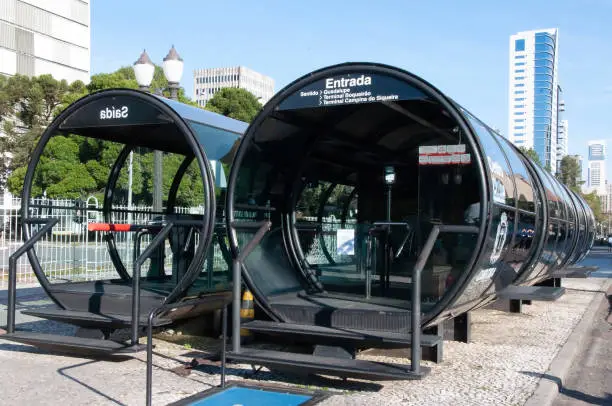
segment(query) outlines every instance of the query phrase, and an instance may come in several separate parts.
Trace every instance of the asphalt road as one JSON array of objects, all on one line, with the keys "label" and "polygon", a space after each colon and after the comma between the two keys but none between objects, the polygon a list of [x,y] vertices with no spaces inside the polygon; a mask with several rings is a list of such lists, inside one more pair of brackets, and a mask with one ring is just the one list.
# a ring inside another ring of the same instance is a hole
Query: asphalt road
[{"label": "asphalt road", "polygon": [[[558,406],[593,405],[612,405],[612,286],[606,293],[608,300],[603,302],[598,310],[588,337],[583,343],[583,347],[574,362],[575,368],[571,371],[553,405]],[[599,276],[610,274],[612,266],[612,254],[606,250],[604,254],[596,251],[589,256],[589,261],[598,262],[593,264],[601,266]]]}]

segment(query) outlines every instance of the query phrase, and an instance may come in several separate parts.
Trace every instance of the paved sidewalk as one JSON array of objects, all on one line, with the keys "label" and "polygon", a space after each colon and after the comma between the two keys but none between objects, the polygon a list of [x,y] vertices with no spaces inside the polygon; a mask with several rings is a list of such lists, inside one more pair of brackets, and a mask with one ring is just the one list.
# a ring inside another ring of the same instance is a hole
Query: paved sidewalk
[{"label": "paved sidewalk", "polygon": [[607,291],[607,299],[601,303],[588,337],[584,342],[583,348],[577,356],[574,362],[575,367],[570,372],[554,403],[555,406],[566,406],[599,405],[612,406],[612,318],[612,286]]},{"label": "paved sidewalk", "polygon": [[[498,405],[522,405],[534,391],[541,377],[587,308],[606,280],[591,278],[583,280],[565,280],[567,293],[556,302],[536,302],[524,308],[524,314],[511,314],[489,309],[482,309],[473,313],[473,342],[469,344],[445,341],[445,360],[442,364],[424,363],[432,368],[432,374],[422,381],[397,381],[377,383],[354,381],[343,382],[336,379],[302,382],[297,378],[283,376],[264,370],[252,379],[250,365],[231,365],[228,371],[228,380],[255,379],[284,384],[289,383],[331,389],[338,394],[325,401],[325,405]],[[143,353],[117,362],[88,360],[64,356],[46,354],[31,347],[0,341],[0,393],[3,405],[83,405],[144,405],[145,366]],[[156,339],[156,350],[154,374],[154,404],[163,405],[219,384],[219,368],[212,366],[183,377],[171,371],[206,351],[211,352],[218,350],[218,340],[202,339],[191,348]],[[58,323],[20,319],[20,326],[42,331],[52,330],[61,334],[73,334],[73,327]],[[363,353],[360,358],[409,364],[409,360],[369,356]],[[23,300],[19,305],[28,306]]]}]

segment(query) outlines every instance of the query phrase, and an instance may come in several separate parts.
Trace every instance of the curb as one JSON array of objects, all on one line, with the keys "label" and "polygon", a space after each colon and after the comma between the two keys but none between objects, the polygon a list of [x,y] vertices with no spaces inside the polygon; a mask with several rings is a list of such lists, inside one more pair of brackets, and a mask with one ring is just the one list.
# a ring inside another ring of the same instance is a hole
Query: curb
[{"label": "curb", "polygon": [[[581,319],[557,354],[540,380],[536,389],[529,399],[524,404],[524,406],[537,406],[552,405],[561,388],[574,361],[581,348],[583,342],[589,332],[598,309],[602,302],[607,300],[607,294],[602,295],[596,294],[587,307]],[[610,280],[603,283],[601,289],[606,293],[612,284]]]}]

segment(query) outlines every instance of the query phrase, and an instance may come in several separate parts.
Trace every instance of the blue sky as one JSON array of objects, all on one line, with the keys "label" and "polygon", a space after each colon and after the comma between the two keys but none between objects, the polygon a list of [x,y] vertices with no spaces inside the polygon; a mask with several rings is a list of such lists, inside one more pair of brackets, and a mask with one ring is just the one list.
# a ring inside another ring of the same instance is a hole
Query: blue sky
[{"label": "blue sky", "polygon": [[[190,96],[193,91],[193,70],[198,68],[243,65],[275,78],[277,91],[293,80],[313,70],[336,63],[351,61],[380,62],[397,66],[421,76],[467,108],[492,127],[507,132],[508,56],[509,36],[518,31],[559,27],[559,75],[566,105],[565,117],[569,120],[569,152],[586,156],[588,139],[606,139],[612,153],[612,26],[609,19],[612,14],[612,0],[538,0],[505,2],[472,0],[421,1],[411,0],[280,1],[136,0],[92,0],[91,17],[92,40],[91,51],[92,73],[109,72],[134,62],[144,47],[155,63],[160,63],[173,43],[186,64],[182,84]],[[612,179],[612,159],[608,159],[608,177]]]}]

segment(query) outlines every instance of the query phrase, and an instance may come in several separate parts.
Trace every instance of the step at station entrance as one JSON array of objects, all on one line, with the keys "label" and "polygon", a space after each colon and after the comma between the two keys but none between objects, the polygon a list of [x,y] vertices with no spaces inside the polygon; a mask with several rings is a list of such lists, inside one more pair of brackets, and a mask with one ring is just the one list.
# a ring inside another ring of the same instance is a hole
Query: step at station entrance
[{"label": "step at station entrance", "polygon": [[[223,211],[228,171],[236,144],[246,128],[245,123],[148,93],[124,89],[111,89],[86,96],[65,109],[46,130],[33,154],[25,175],[22,203],[24,245],[12,254],[9,287],[8,333],[0,338],[22,342],[42,347],[89,354],[139,351],[138,338],[150,319],[152,326],[163,326],[177,320],[224,308],[231,302],[231,260]],[[79,327],[76,338],[19,331],[15,329],[16,260],[26,253],[33,272],[55,306],[26,310],[25,314],[72,324]],[[54,183],[80,180],[54,178],[51,162],[69,152],[71,147],[77,151],[74,178],[80,178],[85,189],[92,182],[100,182],[100,209],[88,209],[88,219],[83,219],[83,207],[78,205],[53,207],[39,203],[44,192],[53,190]],[[47,244],[46,237],[58,224],[59,216],[82,217],[78,227],[98,243],[93,247],[79,247],[103,258],[107,269],[85,271],[75,258],[46,258],[42,247]],[[59,279],[52,271],[54,260],[75,265]],[[130,329],[131,337],[129,341],[115,341],[112,334],[121,329]]]},{"label": "step at station entrance", "polygon": [[[440,337],[421,334],[423,330],[500,298],[519,294],[534,300],[552,300],[562,294],[562,288],[533,287],[556,271],[572,265],[585,256],[593,242],[594,216],[585,201],[560,183],[463,107],[421,78],[397,68],[380,64],[348,63],[317,70],[291,83],[267,103],[243,136],[230,171],[226,208],[230,247],[235,260],[234,279],[242,278],[264,316],[241,324],[237,315],[240,303],[234,297],[233,342],[227,359],[285,370],[374,379],[418,379],[428,372],[420,366],[420,346],[440,344]],[[314,345],[313,354],[299,354],[241,347],[237,332],[242,328],[275,339],[286,337]],[[412,365],[382,364],[355,359],[355,352],[364,347],[412,347]]]}]

